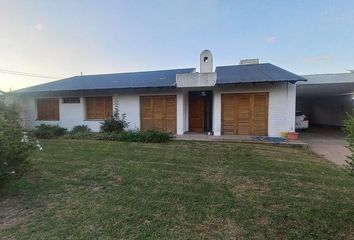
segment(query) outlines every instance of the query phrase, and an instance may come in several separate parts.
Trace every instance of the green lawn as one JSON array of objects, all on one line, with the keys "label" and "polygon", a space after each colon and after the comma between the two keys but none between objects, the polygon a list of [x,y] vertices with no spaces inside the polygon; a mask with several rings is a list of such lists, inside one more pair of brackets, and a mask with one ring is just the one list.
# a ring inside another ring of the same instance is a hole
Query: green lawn
[{"label": "green lawn", "polygon": [[215,142],[172,142],[165,144],[147,144],[97,141],[55,140],[43,142],[44,150],[35,154],[31,161],[31,168],[24,177],[5,185],[0,191],[0,239],[201,239],[354,239],[354,179],[340,168],[303,149],[253,144],[242,144]]}]

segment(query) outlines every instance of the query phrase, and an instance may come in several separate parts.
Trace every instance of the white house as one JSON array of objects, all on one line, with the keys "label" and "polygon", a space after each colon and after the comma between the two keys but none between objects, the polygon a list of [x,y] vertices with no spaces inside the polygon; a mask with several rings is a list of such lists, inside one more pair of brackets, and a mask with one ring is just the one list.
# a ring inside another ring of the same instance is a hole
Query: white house
[{"label": "white house", "polygon": [[155,129],[169,132],[179,135],[189,132],[205,133],[209,132],[217,136],[225,134],[244,135],[257,135],[280,136],[281,131],[295,131],[295,117],[296,81],[306,81],[303,77],[296,75],[269,63],[259,64],[257,60],[246,60],[237,65],[213,67],[213,58],[210,50],[204,50],[200,55],[200,73],[194,68],[141,72],[78,76],[43,84],[15,91],[14,94],[21,104],[24,127],[31,128],[42,123],[62,126],[69,129],[77,125],[86,125],[94,131],[99,131],[102,120],[112,115],[113,109],[117,106],[120,114],[125,113],[131,129]]}]

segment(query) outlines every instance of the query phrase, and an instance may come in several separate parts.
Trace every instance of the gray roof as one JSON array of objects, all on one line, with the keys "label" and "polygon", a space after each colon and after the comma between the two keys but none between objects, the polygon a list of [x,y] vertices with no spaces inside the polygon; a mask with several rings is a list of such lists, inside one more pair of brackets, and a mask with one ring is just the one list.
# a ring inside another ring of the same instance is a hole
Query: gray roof
[{"label": "gray roof", "polygon": [[238,65],[224,66],[216,67],[217,76],[217,80],[216,84],[231,84],[240,83],[275,82],[287,82],[306,81],[306,79],[302,77],[285,70],[272,64],[268,63],[261,64],[256,64]]},{"label": "gray roof", "polygon": [[87,90],[110,89],[146,88],[169,87],[176,87],[176,74],[185,73],[190,73],[195,72],[195,68],[187,68],[185,69],[162,70],[156,71],[137,72],[125,73],[90,75],[76,76],[35,86],[17,90],[13,92],[16,93],[46,92],[50,91],[64,91]]},{"label": "gray roof", "polygon": [[350,83],[354,83],[354,73],[329,73],[327,74],[316,74],[304,75],[302,76],[308,80],[306,83],[300,83],[303,84],[323,84]]},{"label": "gray roof", "polygon": [[[176,87],[176,74],[191,73],[195,72],[196,68],[187,68],[183,69],[164,70],[154,71],[109,74],[91,75],[77,76],[51,82],[14,91],[13,93],[28,93],[51,92],[71,91],[92,90],[126,89],[139,88],[149,88],[172,87]],[[306,79],[283,69],[268,63],[260,64],[238,65],[216,67],[217,79],[215,84],[229,84],[267,82],[287,82],[306,81]]]}]

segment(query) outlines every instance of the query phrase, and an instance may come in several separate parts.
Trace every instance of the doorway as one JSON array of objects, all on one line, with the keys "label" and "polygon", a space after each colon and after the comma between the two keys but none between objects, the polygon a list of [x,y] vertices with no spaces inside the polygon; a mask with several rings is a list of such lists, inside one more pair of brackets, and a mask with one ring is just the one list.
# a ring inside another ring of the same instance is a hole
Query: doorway
[{"label": "doorway", "polygon": [[189,132],[203,133],[204,132],[212,132],[212,91],[190,91],[189,94]]}]

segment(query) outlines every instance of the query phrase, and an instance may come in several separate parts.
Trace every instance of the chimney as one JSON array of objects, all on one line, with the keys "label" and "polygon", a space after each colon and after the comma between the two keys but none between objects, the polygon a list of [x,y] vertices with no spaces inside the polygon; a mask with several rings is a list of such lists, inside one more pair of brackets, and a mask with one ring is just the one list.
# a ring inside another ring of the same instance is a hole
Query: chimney
[{"label": "chimney", "polygon": [[243,59],[245,60],[240,60],[240,63],[238,64],[242,65],[255,64],[259,64],[259,59]]},{"label": "chimney", "polygon": [[203,50],[200,55],[200,73],[208,73],[213,72],[213,58],[212,53],[208,50]]}]

